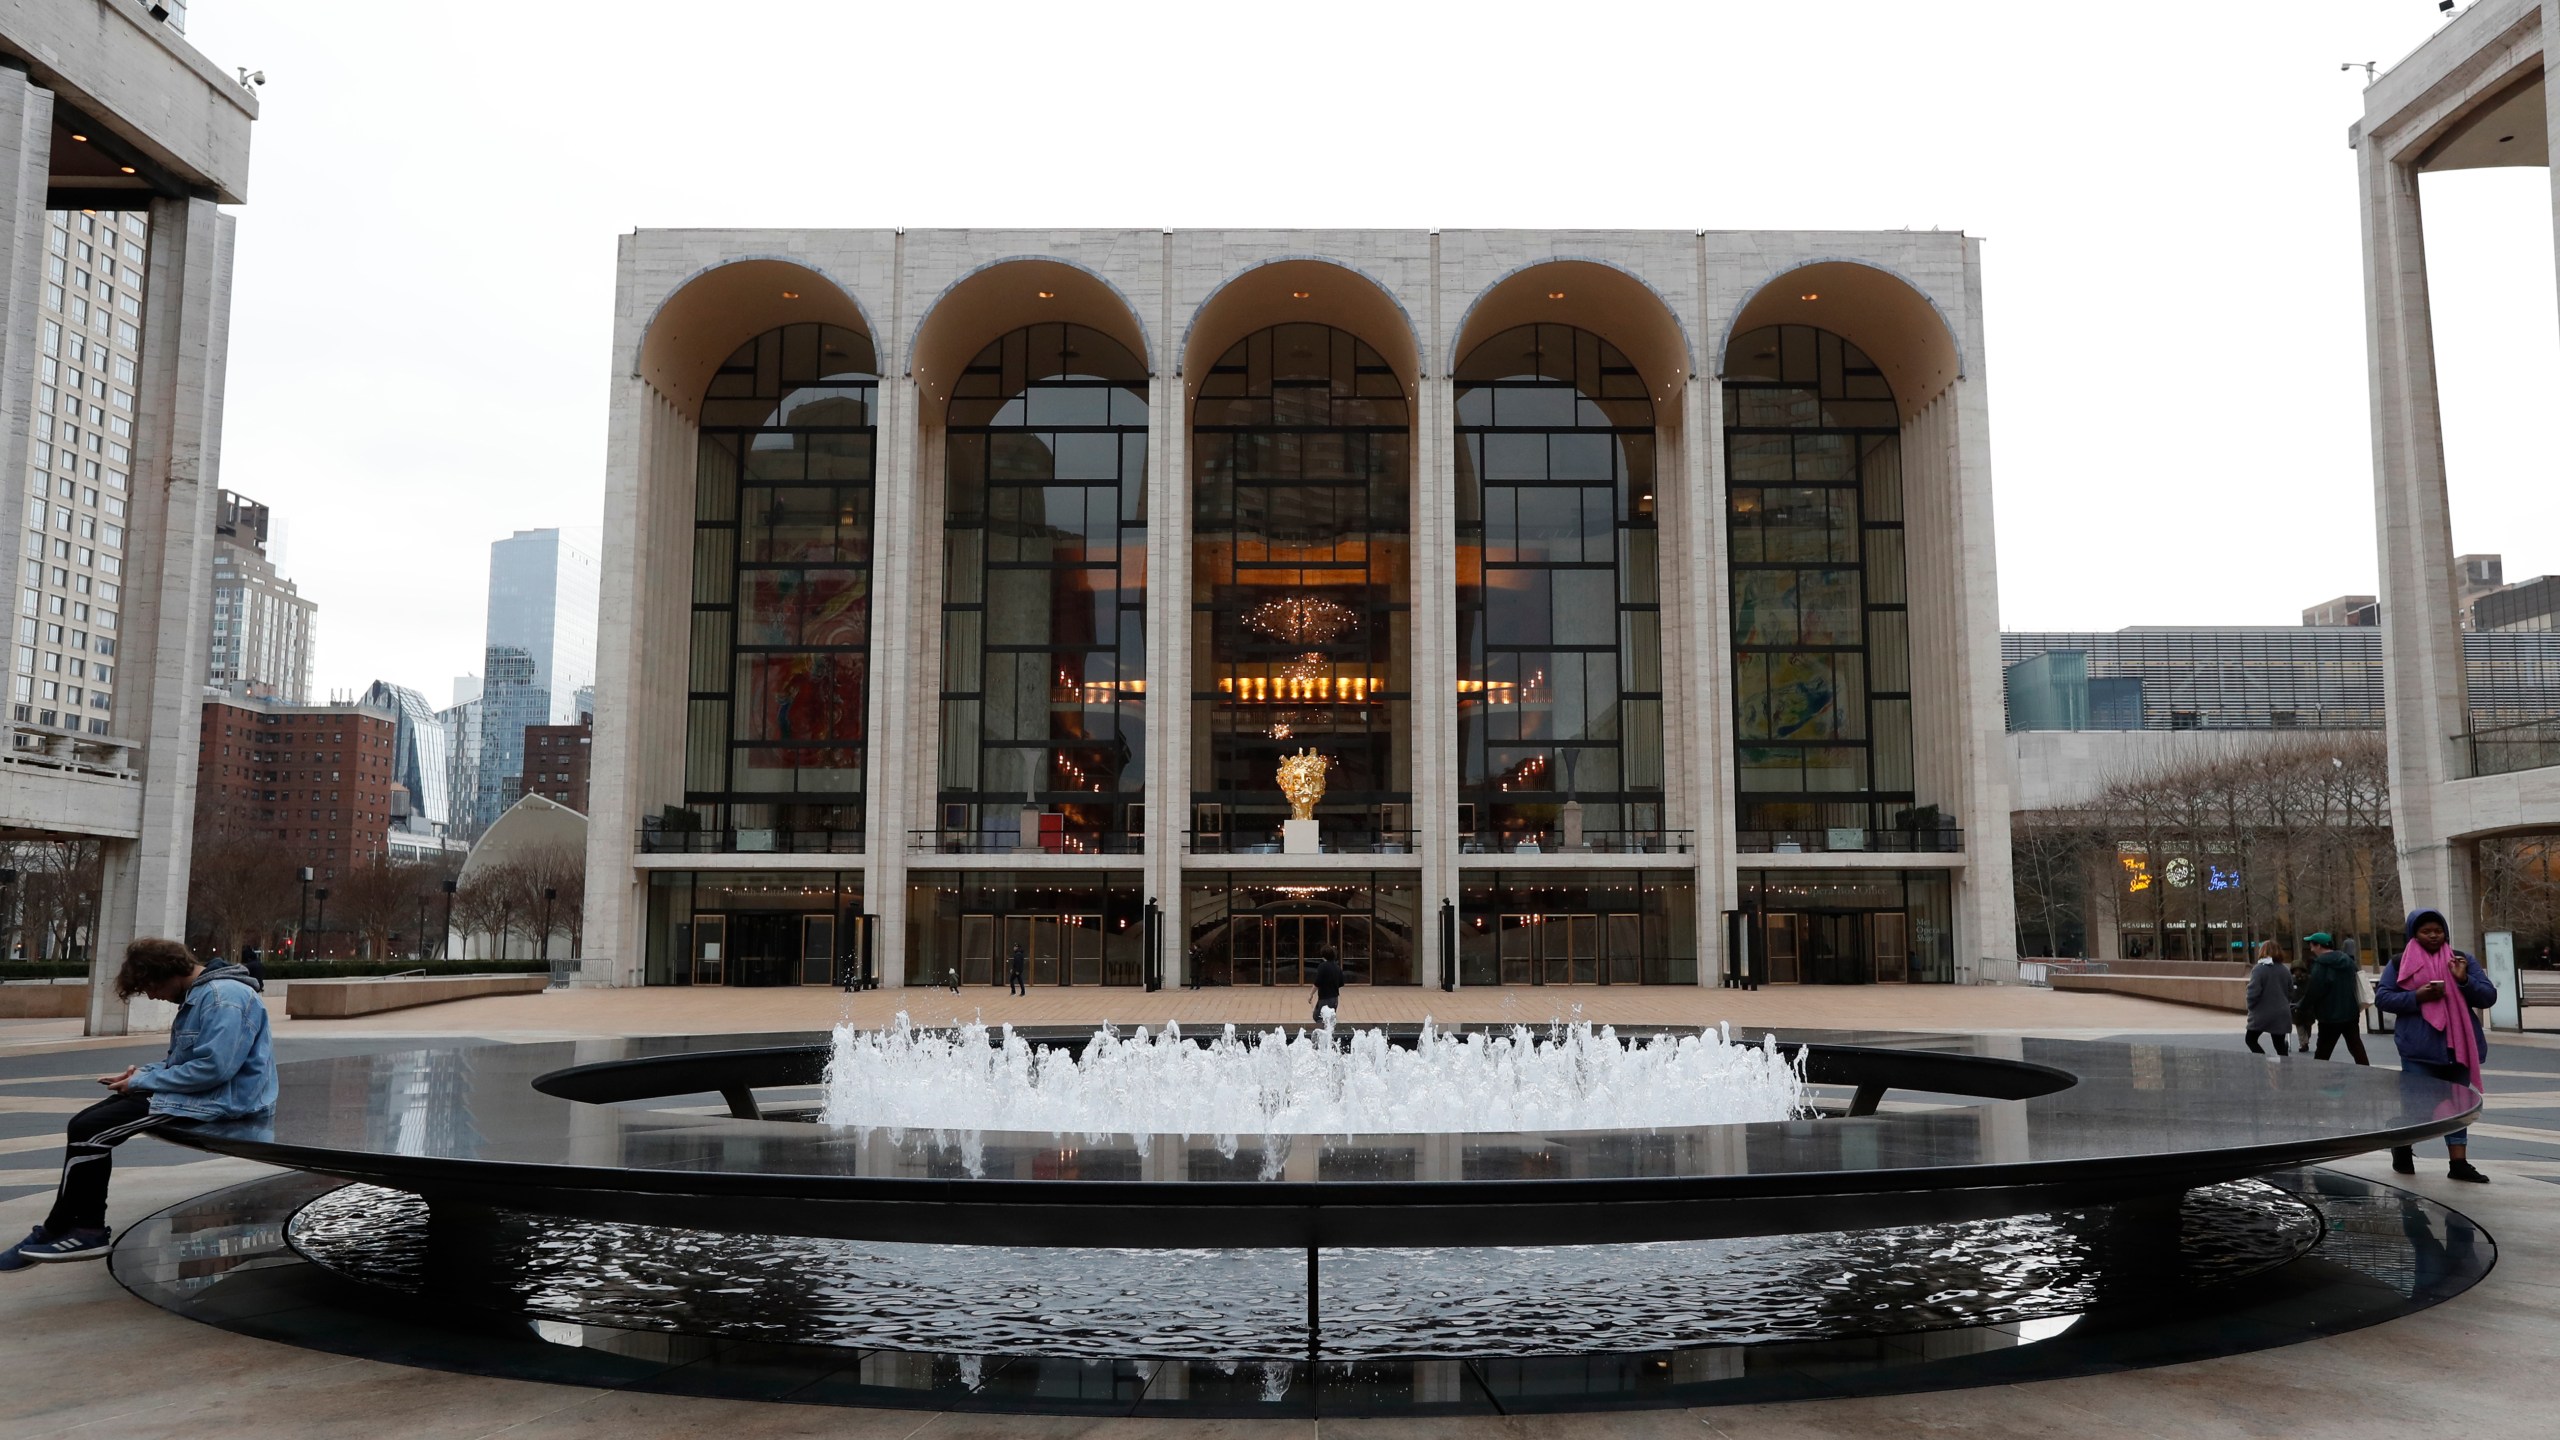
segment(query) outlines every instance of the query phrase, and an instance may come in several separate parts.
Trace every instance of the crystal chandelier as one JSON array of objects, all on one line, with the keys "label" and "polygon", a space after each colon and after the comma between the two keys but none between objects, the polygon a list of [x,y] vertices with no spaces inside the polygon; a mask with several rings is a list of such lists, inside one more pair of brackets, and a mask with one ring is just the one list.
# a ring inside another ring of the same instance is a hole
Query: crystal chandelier
[{"label": "crystal chandelier", "polygon": [[1266,600],[1244,616],[1246,626],[1265,636],[1299,645],[1320,645],[1330,643],[1356,626],[1356,613],[1337,602],[1320,597],[1297,595]]}]

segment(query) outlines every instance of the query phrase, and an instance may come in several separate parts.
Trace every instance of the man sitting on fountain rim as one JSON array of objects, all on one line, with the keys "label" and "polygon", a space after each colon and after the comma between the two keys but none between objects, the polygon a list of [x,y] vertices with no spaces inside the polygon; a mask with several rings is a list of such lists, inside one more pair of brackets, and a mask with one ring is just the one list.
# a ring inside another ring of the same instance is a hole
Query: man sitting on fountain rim
[{"label": "man sitting on fountain rim", "polygon": [[56,1199],[48,1219],[0,1256],[0,1270],[15,1270],[37,1262],[91,1259],[106,1255],[113,1235],[105,1220],[113,1147],[141,1131],[173,1123],[246,1118],[273,1110],[277,1093],[269,1018],[259,992],[263,987],[244,967],[227,961],[207,969],[177,940],[150,938],[133,941],[114,983],[119,1001],[140,994],[179,1005],[164,1060],[99,1079],[113,1094],[73,1116],[67,1128],[68,1148]]}]

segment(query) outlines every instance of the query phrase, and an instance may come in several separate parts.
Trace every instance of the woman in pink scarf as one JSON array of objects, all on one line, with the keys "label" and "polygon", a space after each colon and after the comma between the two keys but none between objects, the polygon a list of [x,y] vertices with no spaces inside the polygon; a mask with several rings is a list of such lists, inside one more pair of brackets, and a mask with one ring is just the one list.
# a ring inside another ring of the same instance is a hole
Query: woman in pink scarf
[{"label": "woman in pink scarf", "polygon": [[[2395,1016],[2393,1035],[2400,1053],[2404,1087],[2418,1113],[2443,1113],[2447,1104],[2468,1105],[2425,1081],[2430,1079],[2482,1091],[2485,1032],[2476,1013],[2496,1003],[2497,989],[2472,957],[2448,945],[2448,925],[2440,912],[2423,909],[2410,913],[2404,950],[2386,966],[2376,989],[2376,1007]],[[2488,1177],[2467,1162],[2467,1128],[2447,1135],[2450,1179],[2484,1184]],[[2415,1173],[2414,1152],[2409,1146],[2393,1148],[2393,1168],[2400,1173]]]}]

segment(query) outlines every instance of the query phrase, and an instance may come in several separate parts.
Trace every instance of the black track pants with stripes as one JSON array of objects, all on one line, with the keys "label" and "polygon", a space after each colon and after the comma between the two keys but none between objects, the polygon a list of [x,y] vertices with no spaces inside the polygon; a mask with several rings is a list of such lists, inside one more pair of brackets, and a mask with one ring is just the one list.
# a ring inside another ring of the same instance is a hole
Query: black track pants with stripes
[{"label": "black track pants with stripes", "polygon": [[180,1117],[151,1113],[147,1095],[113,1094],[76,1114],[67,1125],[68,1149],[56,1201],[45,1223],[48,1234],[57,1236],[70,1229],[103,1227],[115,1145],[144,1130],[179,1121]]}]

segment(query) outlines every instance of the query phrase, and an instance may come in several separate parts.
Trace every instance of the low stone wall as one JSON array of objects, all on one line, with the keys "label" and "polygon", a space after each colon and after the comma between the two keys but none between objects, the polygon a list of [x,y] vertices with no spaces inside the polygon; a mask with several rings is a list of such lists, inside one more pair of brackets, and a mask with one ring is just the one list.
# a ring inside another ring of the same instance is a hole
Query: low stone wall
[{"label": "low stone wall", "polygon": [[474,975],[296,980],[286,987],[287,1016],[298,1019],[346,1018],[481,996],[539,993],[550,984],[547,976],[539,974]]},{"label": "low stone wall", "polygon": [[2173,974],[2054,974],[2048,976],[2049,987],[2056,990],[2114,993],[2210,1008],[2236,1014],[2246,1014],[2247,977]]},{"label": "low stone wall", "polygon": [[0,1019],[53,1019],[86,1017],[90,990],[89,984],[63,984],[31,982],[0,984]]}]

